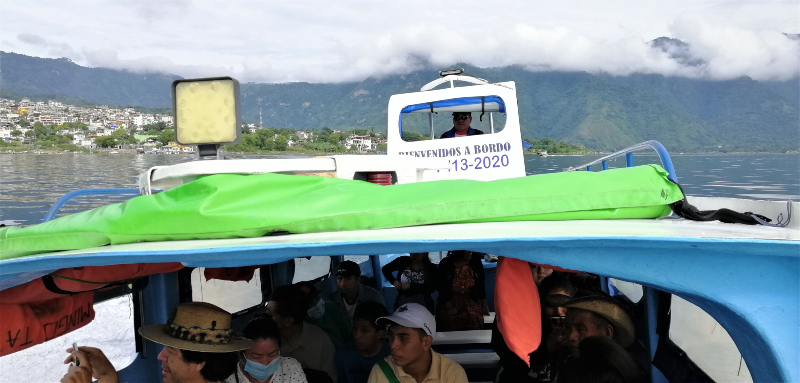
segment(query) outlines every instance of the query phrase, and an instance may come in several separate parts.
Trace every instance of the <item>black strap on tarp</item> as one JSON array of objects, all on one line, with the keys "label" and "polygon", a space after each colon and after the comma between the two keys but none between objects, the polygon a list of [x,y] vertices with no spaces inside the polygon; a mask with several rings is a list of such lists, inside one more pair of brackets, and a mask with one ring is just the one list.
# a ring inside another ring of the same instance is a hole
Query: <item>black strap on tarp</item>
[{"label": "black strap on tarp", "polygon": [[750,225],[762,224],[756,218],[768,223],[772,220],[764,216],[750,212],[741,213],[725,208],[714,210],[701,210],[690,204],[685,198],[670,205],[674,213],[679,217],[695,221],[713,221],[717,220],[724,223],[738,223]]},{"label": "black strap on tarp", "polygon": [[778,217],[778,222],[773,225],[771,219],[763,215],[751,212],[747,212],[741,213],[730,209],[724,208],[713,210],[700,210],[688,202],[686,195],[680,184],[675,183],[680,188],[684,198],[669,205],[673,212],[679,217],[695,221],[719,221],[725,223],[738,223],[750,225],[762,225],[774,227],[783,227],[787,226],[791,218],[791,201],[787,202],[788,210],[786,219],[784,222],[782,215]]},{"label": "black strap on tarp", "polygon": [[485,113],[485,97],[482,96],[481,99],[481,116],[480,114],[479,119],[482,123],[482,118]]}]

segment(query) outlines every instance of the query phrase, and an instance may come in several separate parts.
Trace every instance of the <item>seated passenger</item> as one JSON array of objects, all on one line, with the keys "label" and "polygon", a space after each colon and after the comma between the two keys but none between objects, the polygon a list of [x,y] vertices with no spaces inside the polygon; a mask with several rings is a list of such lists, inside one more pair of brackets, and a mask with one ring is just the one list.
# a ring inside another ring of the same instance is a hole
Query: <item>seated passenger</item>
[{"label": "seated passenger", "polygon": [[337,379],[334,362],[334,347],[329,337],[320,328],[309,323],[304,323],[309,303],[304,293],[294,285],[284,285],[275,289],[271,295],[267,307],[267,312],[277,324],[281,334],[280,351],[282,356],[290,357],[296,359],[302,366],[309,382],[314,382],[312,378],[322,371],[335,383]]},{"label": "seated passenger", "polygon": [[562,368],[559,377],[559,383],[589,383],[596,382],[619,383],[643,383],[648,382],[647,377],[635,360],[617,343],[606,337],[592,336],[582,340],[579,345],[579,356],[568,361]]},{"label": "seated passenger", "polygon": [[579,343],[585,338],[593,336],[599,336],[611,338],[624,348],[631,346],[635,340],[635,332],[632,320],[626,309],[612,297],[593,295],[573,299],[565,302],[563,306],[567,308],[566,318],[564,323],[565,333],[569,348],[573,356],[579,356]]},{"label": "seated passenger", "polygon": [[[538,349],[529,355],[529,361],[523,361],[508,348],[502,335],[495,326],[492,332],[492,346],[500,358],[500,370],[495,383],[551,382],[554,375],[552,372],[553,368],[563,356],[558,352],[566,347],[566,340],[563,329],[563,322],[566,309],[562,306],[575,292],[567,277],[559,272],[542,279],[538,289],[541,305],[542,341]],[[537,277],[537,270],[531,265],[533,279]]]},{"label": "seated passenger", "polygon": [[[137,331],[143,338],[165,346],[156,358],[161,362],[161,374],[164,383],[194,383],[223,382],[236,371],[238,353],[253,346],[252,341],[231,335],[231,314],[212,304],[200,302],[187,302],[177,306],[172,316],[166,324],[154,324],[141,326]],[[60,382],[79,383],[90,383],[93,376],[100,383],[115,383],[119,381],[117,373],[102,351],[91,347],[79,347],[78,350],[67,349],[72,354],[65,363],[76,360],[80,363],[71,366]]]},{"label": "seated passenger", "polygon": [[322,298],[315,286],[309,282],[301,282],[296,285],[304,293],[305,293],[310,304],[307,311],[308,316],[305,321],[321,328],[329,337],[337,349],[353,340],[352,327],[344,311],[338,306],[329,300]]},{"label": "seated passenger", "polygon": [[250,321],[243,329],[243,335],[254,342],[254,346],[244,351],[240,358],[236,372],[226,380],[226,383],[257,383],[269,381],[271,383],[307,383],[305,375],[299,362],[293,358],[281,356],[280,347],[280,332],[276,323],[270,317],[259,317]]},{"label": "seated passenger", "polygon": [[477,129],[473,129],[470,125],[472,121],[472,117],[471,112],[453,112],[453,128],[442,134],[439,138],[449,138],[465,136],[480,135],[484,134],[484,132]]},{"label": "seated passenger", "polygon": [[379,318],[377,322],[382,326],[388,326],[390,341],[391,356],[380,361],[373,367],[369,377],[368,383],[386,383],[397,381],[404,383],[436,382],[445,383],[468,383],[467,377],[463,368],[452,360],[433,351],[431,347],[436,330],[436,325],[433,315],[423,306],[412,302],[399,307],[391,316]]},{"label": "seated passenger", "polygon": [[[410,256],[403,256],[396,258],[382,267],[382,273],[386,279],[388,281],[397,288],[398,296],[394,307],[396,308],[405,303],[416,303],[424,305],[429,311],[434,312],[434,302],[432,296],[436,289],[436,283],[435,281],[437,270],[436,266],[430,260],[427,253],[410,253]],[[396,271],[397,276],[393,275]]]},{"label": "seated passenger", "polygon": [[388,315],[386,307],[376,302],[364,302],[356,308],[353,319],[353,325],[354,341],[343,347],[337,349],[335,357],[337,370],[339,377],[339,383],[366,383],[373,366],[379,361],[390,355],[391,351],[388,344],[383,340],[385,327],[379,327],[376,322],[378,318]]},{"label": "seated passenger", "polygon": [[358,264],[352,261],[344,261],[340,263],[336,273],[338,290],[330,294],[328,298],[346,312],[351,321],[356,307],[356,306],[367,301],[373,301],[385,305],[383,296],[376,289],[363,285],[360,281],[361,272]]},{"label": "seated passenger", "polygon": [[549,268],[533,263],[529,263],[533,277],[535,285],[540,286],[543,280],[549,276],[553,273],[553,269]]},{"label": "seated passenger", "polygon": [[448,256],[441,260],[438,269],[437,281],[439,294],[437,306],[437,327],[442,331],[453,331],[476,330],[482,329],[484,325],[484,316],[489,314],[488,306],[486,301],[485,282],[485,276],[481,257],[473,256],[471,251],[461,250],[448,252]]}]

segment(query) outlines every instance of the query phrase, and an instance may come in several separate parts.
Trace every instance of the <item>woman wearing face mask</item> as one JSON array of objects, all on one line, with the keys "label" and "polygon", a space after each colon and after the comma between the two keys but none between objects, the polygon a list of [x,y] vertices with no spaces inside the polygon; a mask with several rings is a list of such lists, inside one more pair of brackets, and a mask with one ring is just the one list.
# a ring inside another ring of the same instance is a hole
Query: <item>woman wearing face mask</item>
[{"label": "woman wearing face mask", "polygon": [[306,377],[299,362],[292,358],[280,356],[280,334],[278,326],[270,317],[260,317],[254,319],[247,324],[243,330],[243,336],[254,341],[255,345],[241,354],[236,373],[227,379],[225,383],[307,383]]}]

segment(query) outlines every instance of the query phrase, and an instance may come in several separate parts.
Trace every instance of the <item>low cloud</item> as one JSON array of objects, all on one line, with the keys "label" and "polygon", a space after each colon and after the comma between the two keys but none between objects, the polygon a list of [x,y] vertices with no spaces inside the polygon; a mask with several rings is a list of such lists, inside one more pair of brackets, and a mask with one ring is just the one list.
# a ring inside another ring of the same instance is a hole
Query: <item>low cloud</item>
[{"label": "low cloud", "polygon": [[[696,12],[673,11],[669,5],[632,5],[628,2],[609,2],[609,9],[590,9],[594,2],[583,3],[583,7],[541,7],[543,12],[524,17],[536,7],[516,2],[506,4],[505,13],[478,15],[467,6],[453,8],[447,15],[407,11],[409,7],[394,5],[392,17],[357,2],[343,4],[341,9],[326,10],[309,4],[284,3],[264,8],[230,7],[223,3],[182,1],[146,2],[127,0],[113,3],[113,12],[131,12],[139,19],[123,26],[109,25],[103,15],[111,11],[98,8],[91,19],[82,21],[87,27],[61,41],[56,32],[18,30],[17,43],[28,48],[21,53],[69,58],[81,65],[139,72],[163,72],[188,78],[224,75],[234,76],[245,82],[340,82],[402,74],[425,68],[445,68],[459,62],[485,67],[517,65],[532,71],[580,71],[618,75],[641,73],[718,80],[747,76],[757,80],[785,80],[800,76],[800,40],[794,38],[798,30],[780,30],[797,26],[785,16],[787,10],[797,11],[797,6],[784,2],[757,4],[708,2]],[[120,35],[109,36],[108,30]]]},{"label": "low cloud", "polygon": [[40,36],[30,33],[20,33],[18,36],[18,40],[22,42],[27,44],[43,46],[47,45],[46,40]]},{"label": "low cloud", "polygon": [[[428,65],[443,68],[458,62],[465,62],[482,67],[518,65],[534,71],[580,71],[618,75],[642,73],[720,80],[747,76],[757,80],[786,80],[800,75],[799,44],[784,33],[772,30],[753,30],[717,25],[698,17],[686,16],[676,20],[671,27],[674,37],[683,42],[681,46],[657,47],[652,43],[656,36],[649,39],[639,36],[612,39],[590,36],[565,27],[540,27],[520,23],[485,35],[467,36],[443,27],[413,26],[340,50],[338,68],[331,68],[326,75],[334,75],[346,79],[357,79],[369,75],[377,76],[414,71]],[[306,77],[314,74],[300,72]]]}]

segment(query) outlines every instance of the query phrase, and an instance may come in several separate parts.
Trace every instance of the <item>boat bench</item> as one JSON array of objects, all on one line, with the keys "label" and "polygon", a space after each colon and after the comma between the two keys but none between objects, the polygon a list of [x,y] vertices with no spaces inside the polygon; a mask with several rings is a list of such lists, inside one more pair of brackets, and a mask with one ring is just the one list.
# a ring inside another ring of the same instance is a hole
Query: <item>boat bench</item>
[{"label": "boat bench", "polygon": [[[438,352],[456,362],[465,369],[470,382],[491,382],[498,367],[500,358],[491,348],[491,330],[471,330],[465,331],[437,332],[434,338],[432,347]],[[494,318],[487,316],[492,322]]]}]

